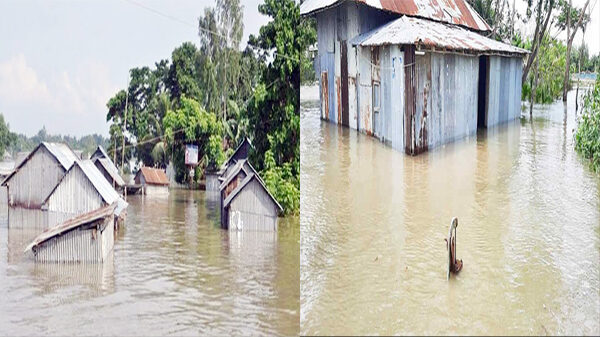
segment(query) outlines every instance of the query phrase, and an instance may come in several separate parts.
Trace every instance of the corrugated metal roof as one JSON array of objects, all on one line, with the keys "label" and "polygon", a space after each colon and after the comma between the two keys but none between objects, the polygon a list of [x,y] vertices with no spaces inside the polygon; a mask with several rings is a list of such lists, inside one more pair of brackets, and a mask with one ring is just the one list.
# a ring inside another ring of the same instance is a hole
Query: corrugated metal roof
[{"label": "corrugated metal roof", "polygon": [[[464,0],[350,0],[355,2],[362,3],[368,6],[390,12],[412,16],[464,26],[473,29],[483,31],[488,31],[492,29],[471,6]],[[345,0],[307,0],[300,6],[301,15],[307,15],[320,10],[328,8],[344,1]]]},{"label": "corrugated metal roof", "polygon": [[242,148],[246,143],[250,146],[248,147],[253,147],[252,143],[248,137],[245,137],[240,143],[237,147],[233,153],[221,166],[221,171],[225,170],[228,166],[232,164],[233,160],[236,156],[236,155]]},{"label": "corrugated metal roof", "polygon": [[[119,174],[119,170],[118,169],[114,163],[110,158],[110,157],[105,150],[100,144],[90,159],[101,158],[106,159],[106,162],[112,171],[117,175]],[[95,156],[96,152],[100,152],[100,155]]]},{"label": "corrugated metal roof", "polygon": [[52,143],[44,142],[42,143],[49,151],[61,164],[67,171],[74,162],[78,160],[78,158],[68,145],[61,143]]},{"label": "corrugated metal roof", "polygon": [[528,54],[527,50],[512,46],[483,36],[479,34],[460,27],[425,20],[406,16],[404,16],[364,34],[358,36],[351,40],[351,44],[365,46],[393,45],[410,44],[419,44],[428,48],[445,49],[456,51],[473,51],[483,53]]},{"label": "corrugated metal roof", "polygon": [[117,205],[116,203],[106,206],[78,216],[70,219],[56,226],[50,228],[46,230],[37,237],[26,247],[25,252],[26,252],[39,245],[59,235],[83,225],[89,224],[97,220],[111,216],[114,212]]},{"label": "corrugated metal roof", "polygon": [[279,211],[280,212],[284,211],[280,205],[274,197],[268,190],[258,175],[254,173],[250,173],[228,196],[223,203],[223,207],[227,207],[244,188],[249,183],[254,179],[256,179],[276,205]]},{"label": "corrugated metal roof", "polygon": [[20,168],[38,151],[41,146],[45,147],[49,152],[60,164],[64,169],[66,171],[71,167],[74,162],[78,160],[76,156],[70,148],[70,147],[65,144],[59,143],[54,143],[42,142],[22,160],[18,159],[15,169],[2,181],[1,185],[5,185]]},{"label": "corrugated metal roof", "polygon": [[110,159],[106,158],[95,157],[94,162],[99,162],[102,166],[116,183],[119,186],[124,186],[125,184],[124,180],[122,178],[119,174],[118,171]]},{"label": "corrugated metal roof", "polygon": [[158,169],[147,167],[141,167],[137,174],[141,174],[140,173],[144,176],[146,183],[153,185],[169,185],[169,181],[164,171],[160,169]]},{"label": "corrugated metal roof", "polygon": [[115,190],[108,182],[94,164],[91,160],[85,160],[75,164],[79,166],[95,188],[102,197],[106,203],[111,204],[115,202],[120,198],[118,193]]},{"label": "corrugated metal roof", "polygon": [[[226,177],[225,177],[224,181],[220,184],[219,189],[219,190],[223,190],[234,178],[239,172],[239,171],[244,169],[244,164],[247,160],[239,160],[235,165],[233,169],[230,174]],[[247,175],[252,172],[248,172],[244,171]]]}]

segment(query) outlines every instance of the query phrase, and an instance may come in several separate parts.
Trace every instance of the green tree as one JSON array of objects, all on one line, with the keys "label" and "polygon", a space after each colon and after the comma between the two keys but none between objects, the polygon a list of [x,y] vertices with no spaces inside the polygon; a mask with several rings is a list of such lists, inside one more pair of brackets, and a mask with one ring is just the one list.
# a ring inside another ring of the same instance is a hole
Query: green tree
[{"label": "green tree", "polygon": [[[259,5],[259,13],[273,18],[270,22],[261,27],[259,37],[251,36],[249,44],[257,48],[261,58],[266,59],[272,54],[273,58],[263,71],[261,80],[248,107],[248,114],[250,125],[261,126],[253,128],[252,137],[255,148],[253,152],[253,162],[259,170],[272,171],[280,170],[278,174],[267,174],[265,181],[273,195],[280,195],[281,191],[276,190],[278,185],[268,177],[282,177],[299,191],[299,147],[300,135],[299,121],[300,66],[308,47],[316,41],[316,35],[309,22],[300,17],[299,5],[294,0],[265,0],[264,4]],[[296,205],[299,205],[299,193],[293,193],[294,202],[282,205],[288,213],[297,211]],[[288,169],[290,174],[285,173]]]},{"label": "green tree", "polygon": [[10,131],[9,124],[5,122],[3,114],[0,114],[0,157],[3,157],[5,152],[12,144],[16,142],[16,135]]},{"label": "green tree", "polygon": [[[171,154],[176,171],[176,181],[181,182],[188,181],[188,173],[184,163],[185,144],[194,144],[198,146],[199,155],[201,156],[199,166],[201,171],[207,167],[215,167],[222,164],[226,158],[222,148],[222,125],[218,120],[216,114],[205,111],[198,102],[190,98],[182,96],[180,101],[180,105],[178,109],[168,111],[163,120],[167,152]],[[196,179],[201,178],[196,175]]]}]

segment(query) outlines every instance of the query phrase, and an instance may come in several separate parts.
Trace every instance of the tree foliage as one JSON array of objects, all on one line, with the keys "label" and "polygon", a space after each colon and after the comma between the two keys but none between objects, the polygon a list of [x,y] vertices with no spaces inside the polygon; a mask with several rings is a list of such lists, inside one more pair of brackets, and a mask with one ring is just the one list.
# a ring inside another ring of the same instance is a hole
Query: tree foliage
[{"label": "tree foliage", "polygon": [[575,149],[586,158],[590,160],[590,164],[593,170],[600,173],[600,76],[596,81],[594,87],[585,95],[583,112],[581,116],[575,136]]},{"label": "tree foliage", "polygon": [[14,143],[16,142],[16,135],[10,131],[9,125],[5,122],[3,114],[0,114],[0,158],[4,156],[5,151]]}]

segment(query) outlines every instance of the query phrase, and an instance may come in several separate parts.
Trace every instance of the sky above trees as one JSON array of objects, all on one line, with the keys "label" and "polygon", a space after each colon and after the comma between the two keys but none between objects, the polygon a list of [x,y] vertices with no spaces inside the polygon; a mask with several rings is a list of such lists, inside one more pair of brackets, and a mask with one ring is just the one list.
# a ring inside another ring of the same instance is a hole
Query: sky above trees
[{"label": "sky above trees", "polygon": [[[108,137],[109,126],[106,122],[106,104],[111,96],[120,88],[126,87],[128,69],[133,67],[152,66],[156,61],[170,57],[172,50],[186,40],[198,44],[197,18],[204,13],[204,8],[214,6],[214,0],[178,0],[175,6],[172,1],[149,0],[65,1],[0,1],[0,100],[0,111],[10,125],[12,131],[33,136],[43,125],[51,133],[59,133],[80,136],[85,134],[98,133]],[[269,20],[258,12],[258,5],[262,0],[244,0],[244,33],[239,48],[245,48],[249,34],[257,35],[260,27]],[[167,18],[141,7],[137,3],[176,19]]]}]

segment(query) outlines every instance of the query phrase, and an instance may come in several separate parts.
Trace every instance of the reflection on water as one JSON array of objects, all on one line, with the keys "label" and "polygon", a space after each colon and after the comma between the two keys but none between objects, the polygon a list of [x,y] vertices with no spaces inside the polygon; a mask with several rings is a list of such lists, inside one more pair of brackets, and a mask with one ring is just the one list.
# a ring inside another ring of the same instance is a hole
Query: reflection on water
[{"label": "reflection on water", "polygon": [[[318,102],[304,102],[301,112],[301,334],[499,334],[600,334],[600,181],[573,150],[573,131],[575,127],[574,98],[571,92],[567,115],[562,104],[535,107],[532,120],[527,116],[514,122],[416,157],[408,157],[367,136],[319,120]],[[457,256],[465,262],[459,276],[446,280],[447,253],[444,240],[453,216],[458,216]]]},{"label": "reflection on water", "polygon": [[107,264],[36,264],[23,256],[23,249],[37,234],[21,228],[8,228],[6,221],[6,207],[0,208],[3,217],[0,227],[0,334],[19,335],[106,335],[163,335],[167,334],[250,335],[293,335],[299,332],[299,218],[281,218],[278,233],[231,233],[220,228],[218,222],[218,201],[206,197],[204,192],[173,190],[169,197],[145,198],[138,196],[130,197],[126,225],[121,228]]}]

